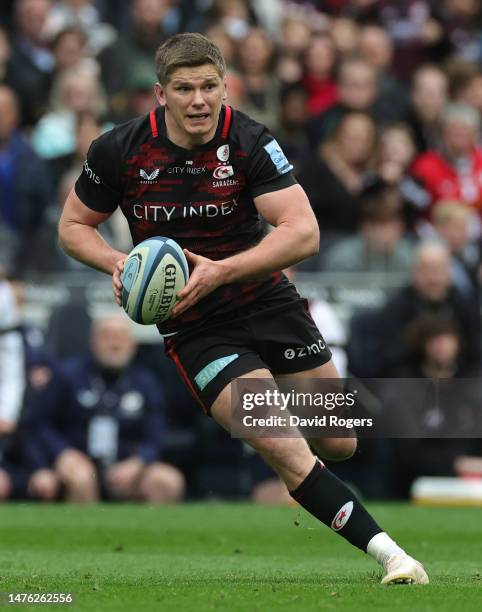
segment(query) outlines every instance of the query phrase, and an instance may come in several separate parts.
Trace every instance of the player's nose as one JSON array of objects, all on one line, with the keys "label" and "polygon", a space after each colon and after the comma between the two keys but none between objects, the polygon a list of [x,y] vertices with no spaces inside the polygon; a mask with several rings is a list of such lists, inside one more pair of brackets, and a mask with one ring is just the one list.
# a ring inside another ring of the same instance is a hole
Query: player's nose
[{"label": "player's nose", "polygon": [[192,104],[197,107],[201,107],[204,106],[205,102],[201,89],[195,89],[194,92],[194,96],[192,100]]}]

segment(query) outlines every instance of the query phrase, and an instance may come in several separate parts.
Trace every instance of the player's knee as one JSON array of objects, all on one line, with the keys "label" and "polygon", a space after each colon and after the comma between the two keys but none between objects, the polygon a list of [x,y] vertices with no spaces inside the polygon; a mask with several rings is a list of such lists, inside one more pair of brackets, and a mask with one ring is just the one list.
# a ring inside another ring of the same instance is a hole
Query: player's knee
[{"label": "player's knee", "polygon": [[355,454],[357,447],[357,439],[353,437],[354,438],[332,438],[314,439],[310,440],[310,445],[318,456],[322,459],[333,461],[343,461],[349,459]]},{"label": "player's knee", "polygon": [[160,463],[154,463],[146,468],[139,487],[139,494],[142,500],[152,503],[172,504],[181,500],[185,493],[186,484],[183,474],[176,468],[168,464]]},{"label": "player's knee", "polygon": [[11,479],[6,471],[0,468],[0,501],[8,499],[11,493],[12,487]]}]

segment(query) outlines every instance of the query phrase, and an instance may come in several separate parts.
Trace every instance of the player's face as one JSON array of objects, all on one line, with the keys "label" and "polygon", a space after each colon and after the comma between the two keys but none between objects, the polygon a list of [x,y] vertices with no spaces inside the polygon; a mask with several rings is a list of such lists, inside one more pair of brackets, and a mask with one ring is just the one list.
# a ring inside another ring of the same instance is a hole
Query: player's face
[{"label": "player's face", "polygon": [[213,138],[216,131],[222,103],[226,96],[226,92],[224,80],[218,73],[214,65],[209,63],[200,66],[179,68],[173,74],[168,84],[164,87],[158,84],[156,86],[156,92],[159,103],[166,107],[166,125],[169,138],[178,145],[188,148],[207,142]]}]

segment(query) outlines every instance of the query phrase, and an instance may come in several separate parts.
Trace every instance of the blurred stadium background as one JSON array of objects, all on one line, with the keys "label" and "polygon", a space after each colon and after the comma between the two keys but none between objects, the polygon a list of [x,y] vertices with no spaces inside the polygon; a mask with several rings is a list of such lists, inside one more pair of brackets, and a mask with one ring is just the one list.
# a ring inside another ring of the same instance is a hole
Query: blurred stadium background
[{"label": "blurred stadium background", "polygon": [[[186,499],[251,499],[264,503],[285,501],[286,493],[257,458],[203,415],[178,380],[155,329],[132,326],[132,339],[119,321],[108,278],[66,257],[56,243],[56,224],[65,198],[78,176],[91,140],[112,126],[153,108],[153,53],[168,35],[184,31],[202,31],[220,46],[228,62],[228,102],[268,126],[287,154],[320,222],[321,254],[290,272],[311,303],[313,315],[334,352],[341,374],[360,377],[477,378],[480,374],[480,304],[482,185],[480,125],[482,106],[482,13],[479,0],[252,0],[2,0],[0,7],[0,260],[6,281],[1,284],[0,351],[0,499],[135,499],[163,503]],[[369,499],[407,498],[417,476],[481,477],[482,442],[470,439],[436,439],[437,421],[430,421],[432,439],[362,441],[354,459],[332,468]],[[130,250],[130,239],[124,220],[116,215],[100,230],[118,249]],[[93,468],[98,478],[86,483]]]}]

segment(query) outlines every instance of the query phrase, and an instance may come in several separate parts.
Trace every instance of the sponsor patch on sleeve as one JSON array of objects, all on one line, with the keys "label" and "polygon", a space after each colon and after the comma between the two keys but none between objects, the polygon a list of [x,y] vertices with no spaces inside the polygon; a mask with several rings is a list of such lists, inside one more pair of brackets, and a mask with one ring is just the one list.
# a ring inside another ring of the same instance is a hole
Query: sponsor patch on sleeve
[{"label": "sponsor patch on sleeve", "polygon": [[270,157],[277,170],[279,174],[284,174],[292,170],[293,166],[291,165],[277,141],[274,139],[264,146],[264,148]]}]

